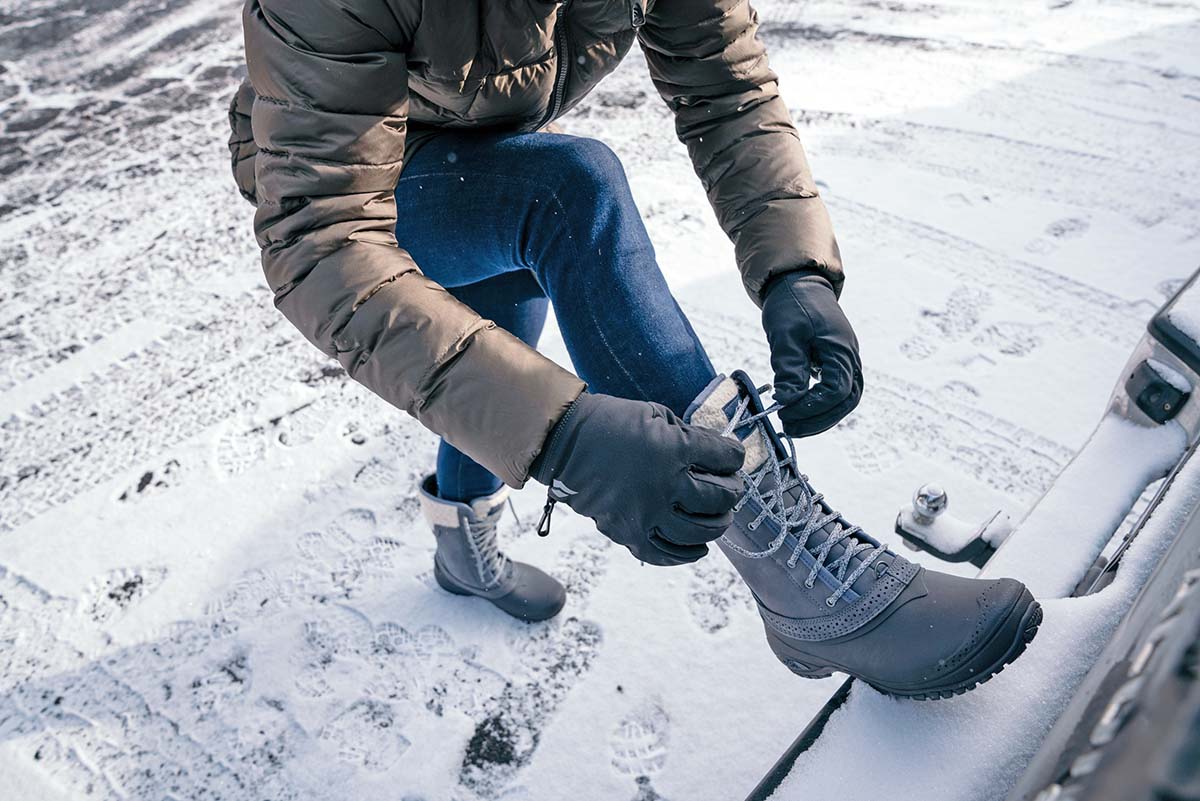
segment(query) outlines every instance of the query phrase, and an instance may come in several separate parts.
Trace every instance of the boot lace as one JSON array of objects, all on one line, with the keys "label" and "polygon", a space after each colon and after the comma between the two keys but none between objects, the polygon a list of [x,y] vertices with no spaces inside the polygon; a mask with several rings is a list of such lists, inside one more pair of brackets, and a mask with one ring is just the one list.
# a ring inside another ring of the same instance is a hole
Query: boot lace
[{"label": "boot lace", "polygon": [[499,583],[504,576],[510,562],[507,556],[500,551],[497,536],[497,528],[500,517],[500,513],[492,513],[467,522],[467,534],[475,556],[479,573],[485,589],[489,589]]},{"label": "boot lace", "polygon": [[[821,568],[825,567],[840,584],[826,600],[826,606],[833,607],[858,578],[887,550],[883,545],[875,546],[855,538],[863,530],[858,525],[850,525],[836,510],[825,514],[821,508],[822,494],[815,492],[806,475],[799,472],[794,442],[790,436],[780,435],[787,444],[789,455],[781,460],[767,429],[767,416],[778,410],[781,405],[775,404],[756,414],[747,414],[750,398],[745,396],[740,401],[735,413],[722,432],[727,437],[737,430],[753,424],[756,435],[761,436],[768,456],[760,467],[751,472],[741,468],[738,472],[747,489],[733,509],[738,512],[751,498],[761,506],[761,512],[747,527],[752,531],[768,519],[778,526],[780,532],[763,551],[750,551],[722,536],[724,543],[743,557],[753,559],[770,557],[782,547],[789,533],[795,537],[796,543],[787,561],[788,568],[795,568],[812,534],[834,522],[830,535],[812,551],[814,564],[804,583],[806,588],[812,589]],[[841,542],[844,553],[829,565],[825,564],[833,548]],[[851,560],[865,551],[870,551],[853,571],[849,570]],[[761,488],[767,475],[774,477],[774,486],[765,493]],[[792,504],[787,492],[800,489],[798,499]],[[762,394],[772,388],[769,384],[757,390]]]}]

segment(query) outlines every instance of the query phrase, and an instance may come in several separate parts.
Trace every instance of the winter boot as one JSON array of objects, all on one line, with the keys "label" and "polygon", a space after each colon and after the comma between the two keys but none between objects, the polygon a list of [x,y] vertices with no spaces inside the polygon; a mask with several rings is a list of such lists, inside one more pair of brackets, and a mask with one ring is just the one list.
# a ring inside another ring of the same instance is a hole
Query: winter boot
[{"label": "winter boot", "polygon": [[496,532],[508,495],[507,487],[467,504],[443,500],[438,497],[436,475],[429,475],[422,481],[420,489],[422,508],[436,536],[437,547],[434,559],[434,576],[440,587],[453,594],[480,596],[513,617],[526,621],[541,621],[555,616],[563,607],[566,599],[565,590],[559,582],[536,567],[511,560],[499,551]]},{"label": "winter boot", "polygon": [[837,671],[856,676],[888,695],[922,699],[951,697],[987,680],[1020,655],[1035,634],[1042,618],[1042,609],[1022,583],[1011,579],[987,580],[963,578],[924,569],[898,556],[835,513],[799,472],[791,437],[781,437],[770,423],[758,392],[745,374],[739,371],[730,378],[717,377],[693,403],[686,419],[740,438],[747,452],[741,476],[746,490],[735,509],[735,522],[717,542],[754,594],[771,649],[791,671],[805,677],[826,677]]}]

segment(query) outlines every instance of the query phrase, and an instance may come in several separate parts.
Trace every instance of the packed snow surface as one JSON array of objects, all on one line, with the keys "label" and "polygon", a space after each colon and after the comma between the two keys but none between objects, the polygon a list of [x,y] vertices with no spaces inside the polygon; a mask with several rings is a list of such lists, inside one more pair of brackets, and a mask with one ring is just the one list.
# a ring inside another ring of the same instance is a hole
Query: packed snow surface
[{"label": "packed snow surface", "polygon": [[[523,491],[500,533],[510,554],[542,565],[567,583],[571,601],[558,620],[535,626],[517,624],[482,602],[441,593],[431,579],[432,538],[419,516],[415,482],[433,463],[434,439],[326,363],[274,310],[261,278],[249,215],[228,174],[225,107],[242,69],[237,0],[0,0],[0,785],[0,799],[247,800],[714,799],[742,798],[839,683],[797,680],[769,654],[749,596],[720,555],[671,571],[643,567],[564,509],[547,541],[532,534],[542,492]],[[763,35],[836,223],[849,275],[843,302],[861,337],[868,386],[861,408],[832,432],[799,444],[807,472],[848,517],[898,547],[890,525],[917,485],[936,479],[955,497],[955,515],[982,521],[998,508],[1020,519],[1086,439],[1147,319],[1197,265],[1200,237],[1200,4],[1125,1],[902,2],[763,0]],[[604,138],[622,157],[668,278],[719,368],[771,379],[758,316],[637,52],[563,123],[568,132]],[[1038,671],[1105,616],[1102,597],[1077,612],[1050,600],[1041,645],[983,689],[951,704],[910,705],[860,692],[850,698],[881,730],[905,726],[904,746],[886,754],[854,753],[885,741],[837,728],[780,796],[865,801],[879,796],[847,792],[847,773],[872,773],[933,800],[941,784],[904,771],[907,755],[940,748],[960,770],[980,730],[1012,743],[1023,736],[1008,710],[1051,698]],[[562,340],[548,331],[544,349],[565,363]]]}]

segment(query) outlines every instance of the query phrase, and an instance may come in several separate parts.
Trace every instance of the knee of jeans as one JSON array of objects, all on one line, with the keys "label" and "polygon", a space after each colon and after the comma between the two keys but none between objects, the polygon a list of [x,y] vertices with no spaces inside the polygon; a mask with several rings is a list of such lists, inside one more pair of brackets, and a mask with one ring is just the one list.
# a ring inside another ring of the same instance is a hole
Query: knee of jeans
[{"label": "knee of jeans", "polygon": [[624,189],[627,181],[622,164],[611,148],[598,140],[575,137],[564,137],[567,141],[557,145],[552,158],[558,172],[560,191],[574,199],[581,199],[596,203],[609,202],[624,196],[625,191],[612,191],[618,188]]}]

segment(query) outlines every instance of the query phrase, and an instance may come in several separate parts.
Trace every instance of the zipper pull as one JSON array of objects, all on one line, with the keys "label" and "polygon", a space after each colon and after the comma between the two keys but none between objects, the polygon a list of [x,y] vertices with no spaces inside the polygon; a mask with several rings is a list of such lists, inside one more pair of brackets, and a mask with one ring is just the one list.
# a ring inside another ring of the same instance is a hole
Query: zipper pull
[{"label": "zipper pull", "polygon": [[544,506],[542,515],[538,522],[536,532],[539,537],[547,537],[550,533],[550,526],[552,511],[557,502],[548,492],[546,504]]},{"label": "zipper pull", "polygon": [[631,8],[631,20],[632,26],[636,29],[642,27],[645,22],[645,13],[644,4],[645,0],[630,0]]}]

